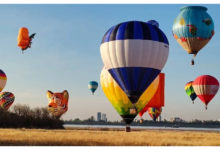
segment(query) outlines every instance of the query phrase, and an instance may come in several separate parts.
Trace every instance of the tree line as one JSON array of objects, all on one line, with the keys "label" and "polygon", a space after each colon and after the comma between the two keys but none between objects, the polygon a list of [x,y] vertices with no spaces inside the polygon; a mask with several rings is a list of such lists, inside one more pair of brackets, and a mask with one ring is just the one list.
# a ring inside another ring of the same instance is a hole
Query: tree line
[{"label": "tree line", "polygon": [[3,128],[38,128],[55,129],[59,128],[59,129],[63,128],[63,125],[65,123],[61,120],[54,117],[48,112],[47,107],[39,108],[35,108],[31,109],[28,105],[24,105],[18,104],[13,106],[11,110],[12,111],[6,111],[0,108],[0,127]]}]

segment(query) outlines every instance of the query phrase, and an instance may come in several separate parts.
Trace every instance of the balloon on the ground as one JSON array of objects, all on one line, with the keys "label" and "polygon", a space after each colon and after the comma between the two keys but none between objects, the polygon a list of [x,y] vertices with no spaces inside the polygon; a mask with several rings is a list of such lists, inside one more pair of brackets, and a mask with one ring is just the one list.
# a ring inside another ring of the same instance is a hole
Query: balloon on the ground
[{"label": "balloon on the ground", "polygon": [[7,110],[8,110],[13,103],[15,99],[15,97],[13,93],[9,92],[0,92],[0,105],[2,109]]},{"label": "balloon on the ground", "polygon": [[[164,97],[165,81],[165,75],[164,73],[160,73],[157,78],[159,79],[159,82],[158,87],[155,93],[151,99],[150,99],[149,103],[147,103],[143,109],[139,112],[139,116],[142,117],[145,112],[148,111],[149,106],[150,107],[159,108],[163,107],[165,102],[164,101],[165,98]],[[149,93],[145,93],[141,96],[146,97],[147,97],[147,94]]]},{"label": "balloon on the ground", "polygon": [[[189,7],[185,7],[181,8],[179,15],[176,18],[173,25],[173,35],[174,37],[177,41],[189,54],[194,54],[194,58],[200,50],[208,43],[214,34],[214,23],[211,17],[207,12],[207,8],[206,7],[198,6],[187,6]],[[194,60],[192,60],[192,65],[194,64]]]},{"label": "balloon on the ground", "polygon": [[215,77],[208,75],[202,75],[198,77],[194,80],[193,85],[194,90],[196,94],[203,103],[205,104],[207,110],[207,107],[208,103],[212,100],[218,91],[219,87],[219,83],[217,79]]},{"label": "balloon on the ground", "polygon": [[5,86],[7,81],[7,77],[3,70],[0,69],[0,93],[2,91]]},{"label": "balloon on the ground", "polygon": [[92,92],[93,95],[94,93],[98,87],[98,82],[94,81],[90,81],[88,85],[89,90]]},{"label": "balloon on the ground", "polygon": [[159,78],[157,77],[151,84],[144,92],[144,94],[140,97],[138,101],[135,105],[135,108],[134,106],[123,91],[114,79],[113,79],[111,75],[106,68],[103,68],[100,75],[100,81],[102,89],[104,93],[112,105],[118,113],[123,119],[125,121],[126,125],[129,125],[133,120],[136,116],[144,107],[154,95],[158,87],[159,82]]},{"label": "balloon on the ground", "polygon": [[121,88],[125,92],[132,104],[137,103],[140,97],[158,75],[161,71],[165,64],[167,60],[169,51],[169,45],[168,40],[165,34],[158,28],[159,24],[154,22],[150,21],[150,23],[138,21],[128,21],[116,25],[112,27],[107,31],[103,37],[100,48],[101,55],[104,65],[107,69],[111,75]]},{"label": "balloon on the ground", "polygon": [[62,91],[64,92],[58,93],[59,92],[55,93],[54,93],[48,90],[47,93],[47,97],[49,101],[48,106],[48,110],[54,117],[58,118],[62,117],[60,116],[65,113],[68,109],[68,103],[69,95],[67,90]]},{"label": "balloon on the ground", "polygon": [[162,112],[162,108],[160,106],[159,108],[155,107],[149,107],[148,109],[148,113],[153,120],[156,121],[156,120],[161,113]]},{"label": "balloon on the ground", "polygon": [[20,47],[22,51],[22,52],[27,49],[30,48],[31,48],[32,40],[34,37],[36,33],[34,33],[29,36],[29,32],[28,28],[24,27],[23,27],[19,29],[18,38],[17,36],[17,40],[18,44],[17,42],[18,47]]},{"label": "balloon on the ground", "polygon": [[194,104],[194,100],[195,100],[197,96],[194,90],[192,85],[193,81],[191,81],[187,83],[184,88],[185,88],[185,90],[187,94],[190,98]]}]

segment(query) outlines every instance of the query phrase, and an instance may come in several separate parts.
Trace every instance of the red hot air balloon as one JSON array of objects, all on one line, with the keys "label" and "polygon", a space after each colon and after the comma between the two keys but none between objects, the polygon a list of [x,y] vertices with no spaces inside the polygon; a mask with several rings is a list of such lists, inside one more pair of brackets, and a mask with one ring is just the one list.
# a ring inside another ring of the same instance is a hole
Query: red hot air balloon
[{"label": "red hot air balloon", "polygon": [[211,101],[218,91],[219,87],[219,83],[217,79],[215,77],[208,75],[203,75],[198,77],[194,80],[193,85],[193,87],[195,92],[201,101],[206,105],[206,110],[207,108],[207,106],[210,101]]}]

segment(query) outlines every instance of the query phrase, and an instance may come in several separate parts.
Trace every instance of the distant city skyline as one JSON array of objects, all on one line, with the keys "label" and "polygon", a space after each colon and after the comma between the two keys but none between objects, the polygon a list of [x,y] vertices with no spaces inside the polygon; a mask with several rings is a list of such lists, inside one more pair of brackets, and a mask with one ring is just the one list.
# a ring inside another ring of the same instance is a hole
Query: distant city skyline
[{"label": "distant city skyline", "polygon": [[[194,105],[183,88],[188,81],[194,80],[198,75],[209,74],[220,80],[219,61],[220,52],[219,49],[220,34],[218,29],[220,29],[220,17],[218,12],[220,8],[220,4],[195,4],[207,7],[207,11],[214,20],[215,28],[215,34],[212,39],[197,56],[195,60],[195,66],[191,66],[190,62],[192,56],[188,55],[173,37],[172,32],[173,21],[180,11],[180,8],[193,4],[147,4],[115,5],[111,4],[101,5],[95,4],[91,5],[87,4],[83,5],[70,4],[62,5],[50,5],[46,4],[40,5],[31,5],[15,4],[11,5],[5,4],[0,6],[0,13],[1,23],[0,34],[1,45],[0,49],[1,53],[1,64],[0,68],[6,73],[8,79],[4,91],[8,91],[14,93],[15,97],[15,101],[13,105],[18,104],[28,104],[31,108],[38,107],[46,107],[48,103],[46,95],[47,89],[56,92],[61,92],[68,89],[69,95],[69,109],[62,117],[63,120],[77,118],[86,119],[92,116],[96,116],[96,112],[103,112],[107,115],[108,121],[121,120],[121,118],[114,109],[103,93],[100,84],[100,73],[103,66],[99,49],[102,38],[106,31],[112,26],[125,21],[134,20],[147,21],[153,19],[158,21],[161,28],[166,35],[169,41],[170,49],[167,63],[162,71],[165,73],[165,106],[161,114],[162,120],[177,116],[187,121],[195,119],[204,120],[219,120],[220,116],[220,94],[218,93],[208,105],[208,110],[205,110],[204,104],[197,98]],[[19,28],[24,26],[28,27],[30,33],[36,33],[31,49],[29,49],[22,54],[21,50],[17,46],[17,36]],[[88,83],[93,80],[98,81],[99,86],[93,96],[88,88]],[[150,120],[149,114],[145,113],[144,118]]]}]

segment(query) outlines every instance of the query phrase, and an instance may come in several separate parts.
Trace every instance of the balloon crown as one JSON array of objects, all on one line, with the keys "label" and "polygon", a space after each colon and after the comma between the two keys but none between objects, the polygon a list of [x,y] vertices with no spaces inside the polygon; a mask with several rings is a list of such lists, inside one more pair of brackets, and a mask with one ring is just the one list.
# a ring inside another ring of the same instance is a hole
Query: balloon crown
[{"label": "balloon crown", "polygon": [[185,9],[197,9],[207,11],[207,8],[203,6],[187,6],[183,7],[179,10],[182,11]]}]

